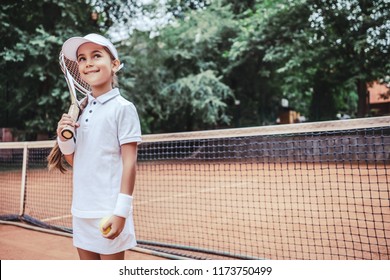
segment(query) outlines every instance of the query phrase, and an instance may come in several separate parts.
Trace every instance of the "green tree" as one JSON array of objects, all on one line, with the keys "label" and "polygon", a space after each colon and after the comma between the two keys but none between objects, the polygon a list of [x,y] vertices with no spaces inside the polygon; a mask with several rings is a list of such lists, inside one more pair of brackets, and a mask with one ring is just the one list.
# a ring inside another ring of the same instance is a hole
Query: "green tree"
[{"label": "green tree", "polygon": [[[279,109],[279,103],[282,96],[281,81],[276,78],[277,66],[272,60],[268,61],[265,59],[270,49],[272,43],[269,33],[275,30],[282,30],[278,24],[273,24],[274,17],[280,11],[280,3],[285,1],[258,1],[254,6],[250,6],[240,14],[236,15],[236,19],[239,30],[234,38],[232,38],[233,44],[229,51],[224,54],[231,61],[225,71],[225,78],[229,86],[231,86],[240,102],[242,119],[241,125],[245,126],[262,125],[274,123],[277,117]],[[278,40],[279,34],[272,39]]]},{"label": "green tree", "polygon": [[262,73],[270,74],[269,80],[262,84],[279,84],[281,93],[276,89],[262,94],[288,98],[291,104],[300,111],[310,116],[311,120],[333,119],[340,110],[355,115],[357,106],[354,101],[359,97],[359,116],[365,115],[364,108],[366,100],[366,82],[382,77],[389,71],[389,62],[382,58],[389,52],[388,37],[389,5],[388,1],[359,1],[355,0],[347,1],[340,0],[328,1],[301,0],[295,1],[284,0],[279,1],[257,1],[256,10],[248,13],[240,21],[242,32],[235,40],[229,56],[232,61],[238,61],[235,66],[243,68],[252,65],[249,58],[258,57],[257,70],[259,80]]},{"label": "green tree", "polygon": [[309,19],[314,30],[312,40],[314,46],[320,46],[327,58],[332,61],[328,71],[338,74],[328,75],[330,77],[335,76],[338,78],[331,82],[330,86],[340,88],[344,88],[353,85],[359,98],[357,116],[362,117],[368,115],[367,106],[367,83],[383,78],[389,73],[390,67],[390,62],[382,57],[388,56],[390,52],[390,46],[389,42],[390,36],[390,2],[385,0],[372,1],[362,0],[314,0],[309,2],[311,7],[312,13]]},{"label": "green tree", "polygon": [[58,57],[62,43],[65,39],[76,35],[99,30],[96,22],[91,19],[92,7],[83,2],[73,2],[57,0],[39,1],[28,0],[20,1],[11,1],[7,0],[2,2],[0,9],[0,33],[1,37],[0,62],[0,77],[2,81],[0,85],[0,104],[2,108],[0,118],[0,127],[10,127],[27,132],[26,140],[35,140],[37,133],[54,133],[60,112],[66,112],[69,105],[69,94],[64,79],[60,79],[61,75],[58,63]]},{"label": "green tree", "polygon": [[122,42],[128,54],[128,65],[129,72],[124,73],[124,81],[133,81],[124,87],[130,99],[135,101],[138,109],[147,123],[143,128],[147,133],[165,131],[183,131],[223,126],[229,124],[230,118],[227,112],[228,102],[232,103],[234,99],[231,89],[222,81],[222,69],[227,65],[227,61],[222,55],[230,46],[227,42],[234,29],[234,21],[229,20],[230,14],[229,10],[219,6],[211,6],[205,10],[189,10],[185,18],[180,18],[160,31],[159,36],[151,37],[142,32],[135,32],[130,38],[128,42]]},{"label": "green tree", "polygon": [[[312,120],[333,119],[338,111],[365,116],[366,83],[375,79],[387,81],[390,62],[383,58],[389,55],[389,1],[339,0],[256,0],[245,1],[231,0],[175,0],[142,2],[135,0],[91,0],[71,3],[61,0],[30,1],[16,1],[4,0],[0,8],[0,26],[1,44],[0,77],[3,82],[0,86],[0,127],[13,127],[30,132],[26,139],[34,139],[36,132],[54,132],[59,112],[66,112],[68,105],[68,91],[56,60],[63,41],[68,37],[95,32],[105,33],[114,24],[124,30],[128,29],[130,37],[117,43],[125,67],[119,77],[122,91],[138,108],[144,133],[189,130],[231,126],[233,115],[235,125],[248,126],[274,123],[279,111],[280,99],[287,98],[292,106]],[[141,31],[135,30],[140,15],[150,18],[154,25]]]},{"label": "green tree", "polygon": [[[3,59],[0,63],[2,80],[0,104],[4,109],[1,113],[1,126],[14,128],[26,132],[24,139],[34,140],[39,132],[53,134],[59,117],[59,112],[66,112],[69,104],[68,91],[57,62],[58,53],[64,40],[72,36],[96,32],[105,33],[114,22],[130,28],[140,14],[153,18],[161,11],[172,14],[171,23],[176,17],[183,27],[183,35],[173,32],[173,39],[162,36],[151,38],[149,32],[137,32],[130,38],[131,46],[124,42],[118,44],[122,58],[126,66],[120,77],[120,81],[123,87],[123,93],[136,103],[140,112],[143,132],[183,130],[208,127],[228,122],[229,118],[225,113],[226,105],[221,99],[232,97],[231,91],[221,81],[217,66],[211,66],[214,58],[209,55],[208,61],[195,66],[189,63],[196,62],[204,50],[207,55],[206,48],[193,49],[194,43],[183,47],[182,54],[196,51],[190,60],[183,59],[175,45],[182,40],[183,36],[193,36],[190,25],[195,21],[196,15],[192,14],[189,24],[186,16],[193,11],[204,10],[210,3],[206,1],[167,1],[163,8],[158,0],[142,6],[140,1],[133,0],[125,1],[112,0],[108,1],[93,0],[74,3],[59,0],[37,1],[23,1],[3,1],[0,12],[2,47],[0,52]],[[189,126],[174,116],[173,110],[178,103],[170,98],[167,93],[180,88],[184,98],[194,96],[188,103],[193,107],[191,125]],[[177,64],[184,62],[182,69],[172,67],[172,63]],[[169,21],[161,26],[156,27],[158,31],[167,25]],[[177,28],[171,25],[166,34]],[[201,105],[201,100],[194,100],[200,96],[205,103]],[[181,84],[191,85],[186,90]],[[205,119],[196,118],[201,114]],[[185,94],[189,89],[190,95]]]}]

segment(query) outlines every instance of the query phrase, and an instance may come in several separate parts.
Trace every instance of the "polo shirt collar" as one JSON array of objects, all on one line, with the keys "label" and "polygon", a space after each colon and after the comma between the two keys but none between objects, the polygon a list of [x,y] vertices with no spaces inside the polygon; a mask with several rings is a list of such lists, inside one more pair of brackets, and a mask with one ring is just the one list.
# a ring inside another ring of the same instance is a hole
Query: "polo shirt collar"
[{"label": "polo shirt collar", "polygon": [[100,97],[95,98],[90,94],[88,98],[90,103],[92,100],[96,100],[100,103],[103,104],[117,96],[120,95],[119,89],[117,88],[115,88],[104,94],[99,96]]}]

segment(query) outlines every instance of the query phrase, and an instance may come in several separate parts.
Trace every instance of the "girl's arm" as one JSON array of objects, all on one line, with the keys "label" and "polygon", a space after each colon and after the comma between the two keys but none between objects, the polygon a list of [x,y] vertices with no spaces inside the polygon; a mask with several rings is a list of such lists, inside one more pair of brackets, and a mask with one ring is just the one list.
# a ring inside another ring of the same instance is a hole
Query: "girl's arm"
[{"label": "girl's arm", "polygon": [[[135,181],[136,175],[137,151],[137,143],[129,143],[121,145],[121,153],[123,166],[123,170],[122,174],[121,183],[120,193],[127,195],[132,196],[134,188]],[[125,224],[126,218],[119,216],[113,215],[107,222],[102,230],[104,230],[111,225],[111,230],[108,234],[103,236],[109,239],[115,239],[121,233],[123,229]]]},{"label": "girl's arm", "polygon": [[[58,122],[57,134],[61,141],[67,141],[61,136],[61,132],[63,128],[67,125],[71,125],[72,126],[76,129],[80,126],[79,123],[73,121],[70,116],[69,114],[63,114],[63,115],[59,123]],[[64,158],[69,165],[72,166],[73,166],[74,153],[68,155],[64,155]],[[80,111],[82,112],[87,105],[88,101],[88,99],[86,96],[82,101],[80,105]]]},{"label": "girl's arm", "polygon": [[134,194],[133,193],[135,182],[136,175],[137,153],[137,143],[136,142],[132,143],[128,143],[121,146],[121,152],[123,167],[121,182],[121,187],[120,192],[124,194],[130,195]]},{"label": "girl's arm", "polygon": [[[61,134],[62,129],[66,126],[69,125],[74,127],[77,128],[79,127],[79,124],[73,121],[69,115],[64,113],[61,119],[58,124],[57,130],[57,134],[60,140],[60,141],[64,142],[69,141],[75,141],[72,139],[68,139],[70,140],[65,139]],[[73,163],[74,153],[70,154],[64,155],[64,158],[70,166],[73,166]]]}]

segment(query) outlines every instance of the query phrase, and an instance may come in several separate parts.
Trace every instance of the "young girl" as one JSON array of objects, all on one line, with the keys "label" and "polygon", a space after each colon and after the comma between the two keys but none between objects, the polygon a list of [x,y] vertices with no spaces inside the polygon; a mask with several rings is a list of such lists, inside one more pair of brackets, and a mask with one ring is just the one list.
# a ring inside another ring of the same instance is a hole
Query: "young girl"
[{"label": "young girl", "polygon": [[[82,79],[90,85],[92,92],[87,98],[85,106],[77,122],[73,121],[68,114],[64,114],[58,124],[57,131],[57,140],[58,146],[64,158],[73,168],[73,199],[72,204],[73,226],[73,242],[78,251],[80,259],[124,259],[126,250],[136,246],[136,242],[132,214],[132,195],[135,181],[137,153],[137,144],[141,142],[141,133],[139,120],[136,109],[133,104],[123,98],[115,87],[116,73],[121,67],[117,51],[111,42],[104,37],[96,34],[90,34],[84,37],[74,37],[67,40],[62,47],[62,51],[67,58],[78,62],[79,70]],[[60,135],[62,130],[67,124],[76,128],[75,139],[67,140]],[[49,165],[55,165],[61,169],[61,157],[55,156],[56,152],[54,148],[49,158]],[[100,229],[101,220],[108,217]]]}]

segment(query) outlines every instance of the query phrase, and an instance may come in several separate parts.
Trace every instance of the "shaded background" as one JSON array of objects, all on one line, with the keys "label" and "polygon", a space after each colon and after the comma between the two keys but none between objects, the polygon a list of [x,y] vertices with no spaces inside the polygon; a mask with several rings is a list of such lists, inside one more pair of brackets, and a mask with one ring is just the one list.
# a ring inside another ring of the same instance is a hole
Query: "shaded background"
[{"label": "shaded background", "polygon": [[4,0],[0,8],[0,80],[0,128],[2,141],[50,139],[54,137],[56,124],[62,112],[66,112],[69,105],[68,91],[58,65],[58,55],[63,42],[69,37],[97,32],[109,37],[116,43],[125,66],[120,76],[121,93],[138,107],[144,134],[248,126],[386,115],[390,113],[389,87],[390,3],[385,0],[370,1],[358,0],[287,0],[259,1],[218,0],[156,1],[149,0],[71,1],[60,0],[34,1],[14,1]]}]

